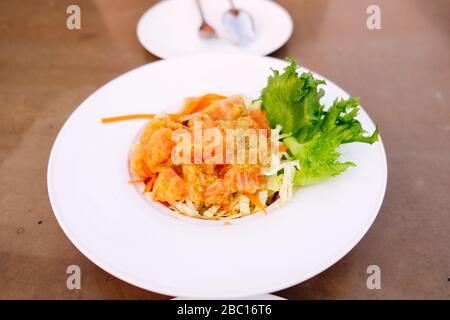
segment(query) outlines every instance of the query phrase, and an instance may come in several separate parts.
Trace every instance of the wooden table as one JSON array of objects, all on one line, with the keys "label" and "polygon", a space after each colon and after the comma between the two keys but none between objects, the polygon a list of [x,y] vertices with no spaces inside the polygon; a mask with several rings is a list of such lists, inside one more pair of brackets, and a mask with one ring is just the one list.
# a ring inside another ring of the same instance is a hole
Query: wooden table
[{"label": "wooden table", "polygon": [[[338,263],[314,278],[277,293],[289,299],[335,299],[450,298],[450,221],[449,202],[450,180],[450,54],[450,2],[417,0],[376,1],[368,0],[285,0],[280,2],[291,14],[295,23],[295,32],[287,44],[273,55],[277,57],[294,56],[304,65],[328,77],[362,99],[363,106],[380,126],[388,157],[389,179],[386,197],[377,219],[362,241]],[[46,167],[52,143],[65,120],[83,99],[104,83],[129,69],[157,60],[140,45],[135,34],[136,23],[143,12],[156,1],[140,0],[74,0],[81,7],[82,29],[69,31],[66,27],[66,7],[74,1],[40,0],[0,0],[0,298],[39,299],[164,299],[168,297],[145,291],[114,278],[85,258],[72,244],[59,227],[49,203],[46,185]],[[66,267],[73,264],[80,266],[82,271],[82,290],[67,290],[66,285]],[[367,30],[366,23],[368,5],[373,3],[381,7],[382,30]],[[369,290],[366,285],[368,265],[379,265],[382,273],[382,290]]]}]

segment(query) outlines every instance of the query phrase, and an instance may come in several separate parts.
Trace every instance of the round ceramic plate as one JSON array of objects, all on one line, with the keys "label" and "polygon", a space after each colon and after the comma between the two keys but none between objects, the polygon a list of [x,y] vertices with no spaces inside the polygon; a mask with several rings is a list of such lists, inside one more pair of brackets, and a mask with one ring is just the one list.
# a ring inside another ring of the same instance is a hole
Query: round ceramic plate
[{"label": "round ceramic plate", "polygon": [[[201,220],[166,212],[164,207],[150,204],[128,183],[129,177],[127,160],[131,143],[147,121],[139,120],[107,124],[102,124],[99,119],[110,116],[140,113],[158,113],[177,105],[186,97],[213,92],[226,95],[241,94],[256,98],[265,85],[272,68],[281,69],[286,65],[286,61],[265,57],[226,55],[199,55],[156,62],[140,67],[113,80],[95,92],[80,105],[65,123],[54,144],[50,157],[48,171],[48,190],[54,212],[63,230],[79,250],[99,266],[116,277],[142,288],[173,296],[215,298],[243,297],[276,291],[299,283],[319,273],[334,264],[358,243],[375,219],[383,199],[387,176],[385,152],[381,141],[371,145],[356,143],[345,145],[341,149],[343,159],[355,162],[357,166],[334,178],[296,191],[291,202],[280,208],[272,208],[267,215],[257,214],[228,225],[221,223],[212,224]],[[323,101],[328,107],[336,97],[348,97],[347,93],[328,80]],[[367,114],[362,110],[358,118],[369,132],[376,128]]]},{"label": "round ceramic plate", "polygon": [[222,23],[222,15],[230,8],[227,0],[202,1],[203,7],[207,21],[214,27],[220,38],[214,39],[202,39],[198,34],[200,23],[200,17],[194,0],[166,0],[160,2],[149,9],[141,18],[137,27],[138,39],[145,48],[152,53],[162,58],[168,58],[201,53],[238,53],[243,54],[266,55],[280,48],[291,36],[293,29],[293,24],[290,15],[278,4],[270,0],[234,0],[237,8],[243,9],[250,13],[254,22],[256,36],[253,42],[245,46],[235,46],[224,39],[225,32]]},{"label": "round ceramic plate", "polygon": [[[287,300],[285,298],[271,294],[260,294],[262,295],[250,296],[242,298],[242,300]],[[193,300],[196,298],[184,297],[176,297],[171,300]]]}]

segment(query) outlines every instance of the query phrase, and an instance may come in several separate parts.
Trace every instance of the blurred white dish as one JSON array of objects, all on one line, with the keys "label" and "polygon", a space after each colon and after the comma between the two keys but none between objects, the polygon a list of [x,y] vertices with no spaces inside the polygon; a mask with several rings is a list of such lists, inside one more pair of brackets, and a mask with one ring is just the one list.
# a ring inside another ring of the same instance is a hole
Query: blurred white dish
[{"label": "blurred white dish", "polygon": [[212,25],[220,37],[213,39],[202,39],[197,32],[201,22],[194,0],[164,0],[151,7],[141,18],[137,26],[137,36],[142,45],[150,52],[162,58],[169,58],[194,54],[215,53],[234,53],[260,55],[267,55],[276,50],[288,41],[293,31],[293,22],[287,11],[272,0],[235,0],[236,8],[245,10],[251,15],[255,24],[256,37],[251,43],[245,46],[236,46],[224,39],[226,35],[222,23],[223,14],[230,8],[228,1],[224,0],[202,1],[203,7],[207,21]]},{"label": "blurred white dish", "polygon": [[[209,298],[244,297],[277,291],[311,278],[334,264],[355,246],[367,231],[376,217],[384,196],[387,177],[387,167],[384,149],[381,140],[373,145],[354,143],[341,148],[344,160],[349,159],[359,165],[334,178],[296,191],[291,202],[264,215],[260,212],[231,225],[210,224],[205,221],[168,213],[149,203],[129,184],[128,157],[130,145],[147,120],[127,121],[105,125],[100,122],[101,118],[124,114],[157,113],[180,103],[183,98],[211,92],[228,95],[241,93],[257,99],[271,72],[270,68],[280,69],[286,66],[286,61],[267,57],[224,55],[216,54],[163,60],[140,67],[116,78],[96,91],[78,107],[63,126],[53,146],[48,167],[48,189],[53,210],[63,230],[78,249],[96,264],[116,277],[142,288],[173,296]],[[328,107],[336,97],[346,98],[349,94],[328,80],[322,102]],[[358,118],[368,131],[373,131],[375,127],[367,114],[362,109]]]},{"label": "blurred white dish", "polygon": [[[247,297],[243,297],[237,300],[287,300],[285,298],[271,294],[262,294],[260,295],[251,296]],[[181,297],[176,297],[171,300],[194,300],[197,298]],[[234,300],[235,299],[231,298],[232,299]]]}]

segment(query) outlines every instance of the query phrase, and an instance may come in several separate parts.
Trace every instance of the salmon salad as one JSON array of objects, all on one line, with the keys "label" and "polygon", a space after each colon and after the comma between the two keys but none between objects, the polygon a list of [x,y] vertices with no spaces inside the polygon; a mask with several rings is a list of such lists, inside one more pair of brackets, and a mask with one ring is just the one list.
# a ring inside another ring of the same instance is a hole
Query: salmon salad
[{"label": "salmon salad", "polygon": [[211,93],[185,99],[177,113],[127,115],[102,119],[103,123],[135,119],[149,119],[130,149],[128,167],[131,177],[129,183],[141,186],[140,190],[148,201],[156,201],[180,214],[194,218],[215,220],[239,218],[259,212],[267,213],[268,205],[281,206],[290,200],[295,189],[313,184],[340,174],[357,164],[340,161],[339,146],[346,143],[359,142],[372,144],[378,140],[378,127],[372,134],[368,134],[357,119],[359,104],[357,98],[337,99],[327,109],[320,101],[324,93],[325,80],[315,79],[310,72],[301,72],[293,59],[283,72],[273,71],[259,97],[252,99],[242,95],[226,95]]},{"label": "salmon salad", "polygon": [[[145,185],[145,191],[152,200],[160,202],[182,214],[194,217],[211,219],[237,217],[259,210],[265,211],[265,207],[274,201],[278,195],[278,188],[267,190],[268,175],[264,175],[264,169],[271,167],[259,158],[254,164],[247,161],[238,164],[237,161],[225,162],[224,159],[227,155],[226,144],[226,132],[233,130],[263,130],[265,139],[271,132],[270,126],[265,113],[241,96],[228,97],[215,94],[208,94],[203,96],[187,99],[179,114],[161,115],[154,118],[145,126],[138,142],[134,145],[130,155],[129,166],[131,173],[142,180]],[[207,161],[206,151],[216,141],[208,141],[205,136],[208,131],[203,131],[200,149],[201,163],[194,163],[194,145],[190,147],[192,151],[189,160],[180,163],[174,155],[176,141],[173,137],[177,130],[184,129],[191,135],[195,134],[195,123],[203,129],[215,128],[222,137],[221,161]],[[248,158],[250,143],[243,143],[244,151]],[[235,159],[239,150],[235,147],[231,156]],[[266,162],[270,157],[269,151],[266,155]],[[268,150],[270,144],[266,139]]]}]

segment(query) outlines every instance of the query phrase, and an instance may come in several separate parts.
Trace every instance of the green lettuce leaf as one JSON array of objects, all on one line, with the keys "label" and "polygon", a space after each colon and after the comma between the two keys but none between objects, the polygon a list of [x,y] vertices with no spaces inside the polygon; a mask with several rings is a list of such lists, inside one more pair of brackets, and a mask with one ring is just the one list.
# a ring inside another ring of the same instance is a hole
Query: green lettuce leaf
[{"label": "green lettuce leaf", "polygon": [[291,64],[284,69],[284,73],[280,74],[279,70],[273,70],[273,75],[268,78],[267,86],[263,89],[261,94],[262,104],[262,110],[266,112],[270,124],[273,128],[279,123],[283,129],[283,133],[292,134],[296,134],[303,128],[305,129],[315,124],[322,114],[323,107],[319,102],[320,98],[324,95],[323,89],[319,90],[317,88],[320,84],[324,84],[326,81],[314,79],[311,73],[303,73],[299,76],[297,72],[298,66],[294,60],[290,58]]},{"label": "green lettuce leaf", "polygon": [[372,134],[368,135],[356,117],[359,111],[359,102],[357,98],[352,97],[348,99],[336,99],[331,107],[325,111],[319,100],[324,94],[324,90],[317,87],[325,81],[314,79],[311,73],[303,73],[299,76],[297,72],[298,66],[291,58],[291,64],[285,68],[282,74],[276,71],[269,79],[267,87],[262,90],[262,107],[268,118],[272,128],[279,124],[283,127],[283,133],[293,134],[283,140],[293,158],[298,159],[300,163],[300,169],[295,173],[294,184],[298,186],[309,185],[337,175],[345,171],[349,167],[356,165],[351,162],[339,162],[340,153],[337,148],[342,144],[354,142],[373,143],[377,141],[379,133],[378,126]]},{"label": "green lettuce leaf", "polygon": [[336,149],[340,144],[340,139],[335,136],[334,137],[331,132],[324,135],[318,135],[308,142],[304,144],[299,143],[295,138],[291,137],[284,139],[285,144],[296,159],[298,159],[300,163],[300,170],[296,171],[294,179],[294,186],[304,186],[316,183],[333,176],[335,176],[343,172],[350,166],[355,166],[355,164],[351,162],[345,162],[343,163],[338,161],[340,154]]},{"label": "green lettuce leaf", "polygon": [[335,176],[343,172],[350,166],[356,166],[351,162],[338,162],[340,155],[337,149],[341,144],[353,142],[363,142],[371,144],[378,140],[378,127],[372,135],[367,135],[360,123],[355,117],[359,110],[357,98],[351,98],[347,100],[339,99],[335,101],[328,111],[323,112],[323,115],[317,126],[309,132],[309,135],[305,142],[301,142],[298,138],[293,137],[289,137],[283,140],[293,157],[299,160],[300,164],[300,170],[295,173],[294,184],[297,186],[303,186],[319,182],[330,177]]}]

